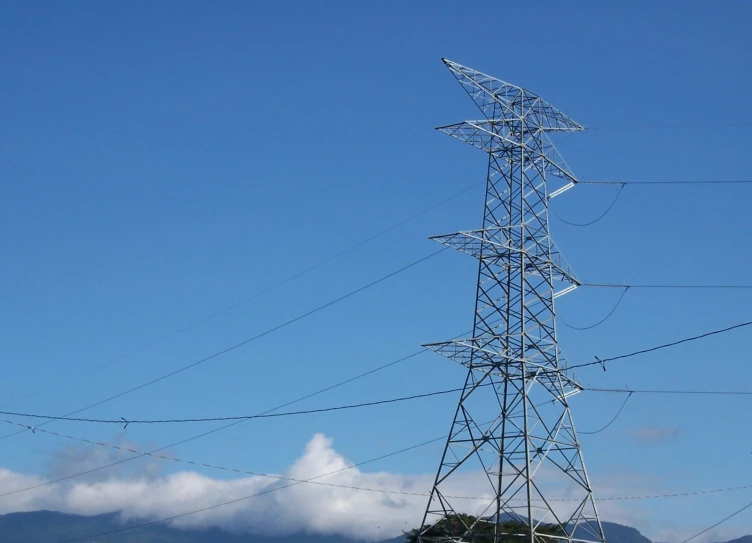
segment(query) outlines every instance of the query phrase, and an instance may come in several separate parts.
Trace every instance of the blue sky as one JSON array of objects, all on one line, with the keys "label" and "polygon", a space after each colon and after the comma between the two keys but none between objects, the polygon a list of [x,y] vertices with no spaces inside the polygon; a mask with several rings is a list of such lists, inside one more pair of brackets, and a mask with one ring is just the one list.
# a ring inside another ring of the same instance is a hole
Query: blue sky
[{"label": "blue sky", "polygon": [[[315,264],[484,178],[484,155],[432,130],[478,114],[440,60],[443,56],[532,90],[591,130],[559,141],[559,150],[579,178],[638,181],[749,179],[750,127],[626,128],[631,126],[751,122],[747,104],[752,88],[749,36],[752,8],[748,3],[526,4],[502,9],[501,5],[424,2],[250,4],[179,2],[114,6],[92,2],[4,4],[0,27],[0,165],[0,355],[4,370],[0,408],[63,414],[161,375],[286,321],[436,250],[428,236],[481,226],[481,186],[301,278],[179,336],[31,398],[19,398],[142,346]],[[448,339],[471,326],[475,261],[448,251],[382,284],[211,362],[86,412],[96,417],[187,417],[254,413],[411,353],[424,342]],[[552,219],[552,234],[582,280],[636,283],[748,283],[752,262],[746,243],[752,187],[627,187],[612,211],[594,227],[574,228]],[[644,477],[644,490],[690,490],[752,484],[747,398],[634,397],[612,428],[581,440],[593,481]],[[181,457],[266,472],[286,470],[317,431],[334,439],[335,449],[356,462],[446,433],[456,398],[444,396],[420,402],[328,415],[250,422],[174,450]],[[611,320],[588,332],[560,329],[561,348],[572,363],[614,355],[748,320],[752,291],[630,291]],[[593,387],[749,389],[748,332],[742,331],[581,373],[581,380]],[[426,354],[304,404],[319,407],[461,386],[463,371],[437,355]],[[651,536],[671,532],[670,520],[701,529],[750,500],[749,490],[703,497],[636,503],[631,511]],[[27,434],[0,441],[0,465],[17,472],[43,475],[64,441]],[[557,301],[559,315],[573,325],[588,325],[609,312],[619,292],[581,289]],[[571,222],[591,221],[607,207],[617,189],[581,186],[553,201],[553,210]],[[574,419],[582,430],[598,429],[618,411],[622,397],[590,393],[574,401]],[[440,446],[387,459],[373,468],[394,473],[433,473]],[[127,438],[141,444],[165,445],[211,427],[128,427]],[[57,423],[49,428],[91,438],[116,440],[117,429]],[[728,524],[730,531],[751,525],[750,513]],[[635,439],[648,434],[670,436],[659,440]]]}]

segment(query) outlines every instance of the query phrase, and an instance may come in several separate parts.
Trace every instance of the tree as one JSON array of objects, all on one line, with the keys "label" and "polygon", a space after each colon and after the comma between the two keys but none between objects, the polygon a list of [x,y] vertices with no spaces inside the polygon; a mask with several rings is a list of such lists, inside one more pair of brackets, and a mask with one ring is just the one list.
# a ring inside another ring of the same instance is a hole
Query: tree
[{"label": "tree", "polygon": [[[420,529],[415,529],[406,533],[406,543],[418,543],[418,536],[425,530],[422,537],[436,540],[461,538],[476,543],[494,543],[495,522],[484,518],[478,519],[472,515],[458,514],[453,514],[439,521],[431,527],[425,526]],[[526,523],[513,520],[506,520],[499,523],[499,537],[496,543],[525,543],[529,541],[529,530]],[[566,537],[565,533],[559,526],[551,524],[541,524],[536,529],[536,534]],[[551,543],[556,541],[556,537],[536,537],[536,541]],[[472,533],[468,533],[468,527],[472,527]]]}]

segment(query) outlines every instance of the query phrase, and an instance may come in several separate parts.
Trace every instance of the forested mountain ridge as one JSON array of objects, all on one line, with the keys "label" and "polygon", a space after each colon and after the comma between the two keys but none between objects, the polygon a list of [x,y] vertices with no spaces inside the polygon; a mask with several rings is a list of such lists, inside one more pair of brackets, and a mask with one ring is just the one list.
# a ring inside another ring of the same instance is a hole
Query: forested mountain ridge
[{"label": "forested mountain ridge", "polygon": [[[354,540],[343,536],[302,533],[289,535],[241,534],[228,533],[218,529],[196,530],[185,530],[171,527],[164,524],[155,524],[131,530],[116,532],[129,524],[122,523],[117,513],[93,516],[74,515],[50,511],[31,512],[0,515],[0,543],[60,543],[101,533],[110,532],[114,533],[90,539],[91,543],[302,543],[358,543]],[[604,521],[604,529],[608,543],[653,543],[634,528]],[[752,543],[752,535],[748,535],[725,543]],[[405,539],[402,535],[382,543],[399,543]]]}]

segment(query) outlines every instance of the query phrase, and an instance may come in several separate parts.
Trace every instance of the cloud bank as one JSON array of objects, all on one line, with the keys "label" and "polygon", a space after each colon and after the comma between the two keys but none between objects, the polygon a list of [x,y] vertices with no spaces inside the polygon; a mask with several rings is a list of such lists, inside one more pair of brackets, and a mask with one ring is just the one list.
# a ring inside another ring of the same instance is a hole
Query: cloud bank
[{"label": "cloud bank", "polygon": [[[138,474],[132,469],[125,471],[126,464],[113,474],[100,472],[0,498],[0,514],[44,509],[86,515],[119,512],[125,521],[154,520],[237,500],[233,503],[176,519],[170,523],[178,528],[217,527],[232,531],[267,532],[277,534],[307,532],[342,535],[373,540],[393,536],[418,524],[427,498],[417,495],[386,494],[377,490],[419,493],[430,490],[432,475],[406,476],[387,473],[365,473],[356,468],[346,470],[318,479],[322,483],[341,485],[337,487],[293,482],[261,476],[250,476],[229,480],[218,480],[189,470],[159,477],[153,464],[141,465]],[[308,443],[303,454],[282,476],[295,479],[306,479],[345,468],[352,464],[333,449],[331,440],[319,433]],[[55,479],[127,457],[121,453],[95,448],[84,450],[72,446],[61,451],[49,465],[51,478]],[[49,479],[15,473],[0,467],[0,487],[5,494],[44,483]],[[361,491],[344,486],[366,487],[376,491]]]},{"label": "cloud bank", "polygon": [[[228,531],[265,533],[278,535],[296,533],[339,534],[355,539],[384,540],[416,527],[421,521],[427,500],[422,494],[430,490],[435,474],[406,475],[381,472],[364,472],[357,468],[342,470],[353,464],[334,449],[331,439],[317,433],[307,445],[301,457],[280,476],[295,479],[309,479],[325,473],[338,472],[317,480],[334,486],[292,482],[261,476],[249,476],[228,480],[215,479],[193,471],[184,471],[167,475],[158,475],[158,466],[151,461],[140,464],[136,471],[129,462],[114,472],[107,470],[18,493],[0,497],[0,514],[44,509],[86,515],[119,512],[126,523],[154,520],[206,508],[211,509],[173,519],[170,524],[179,528],[200,528],[217,527]],[[127,457],[121,453],[99,448],[85,449],[75,447],[61,450],[49,465],[50,477],[55,479]],[[624,502],[604,501],[599,506],[601,518],[639,527],[652,517],[650,504],[629,504],[628,510]],[[488,493],[488,484],[483,473],[466,472],[451,481],[456,486],[444,489],[448,494],[479,497]],[[6,493],[45,483],[49,479],[15,473],[0,468],[0,488]],[[635,480],[612,478],[610,486],[601,484],[596,490],[600,496],[615,495],[649,489],[634,487]],[[543,473],[538,473],[554,495],[566,498],[568,489]],[[468,500],[465,512],[478,514],[487,502]],[[562,512],[572,505],[563,502],[556,502]],[[345,487],[371,488],[369,492]],[[220,507],[211,507],[225,502],[234,502]],[[405,494],[380,492],[384,490],[401,492]],[[665,540],[672,539],[664,532]]]},{"label": "cloud bank", "polygon": [[681,433],[681,429],[677,427],[644,427],[640,428],[634,428],[628,431],[635,442],[642,443],[661,443],[678,439]]}]

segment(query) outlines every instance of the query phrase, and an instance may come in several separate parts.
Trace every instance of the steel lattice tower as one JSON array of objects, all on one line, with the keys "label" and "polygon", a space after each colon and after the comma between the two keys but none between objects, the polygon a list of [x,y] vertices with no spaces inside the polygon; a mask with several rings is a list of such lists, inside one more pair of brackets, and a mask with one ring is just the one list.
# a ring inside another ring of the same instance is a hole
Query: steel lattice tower
[{"label": "steel lattice tower", "polygon": [[[443,61],[485,116],[483,120],[463,122],[438,129],[488,153],[488,170],[482,229],[434,237],[436,241],[476,257],[479,263],[473,334],[470,338],[424,345],[469,368],[420,531],[420,540],[492,542],[509,541],[605,541],[567,400],[582,389],[567,370],[557,345],[554,299],[576,288],[578,281],[549,236],[548,201],[578,182],[558,153],[545,132],[581,131],[585,129],[533,93],[450,61]],[[453,481],[468,469],[482,472],[485,490],[475,502],[452,496]],[[479,501],[482,506],[472,509],[478,520],[460,514]],[[560,531],[552,536],[550,524]]]}]

